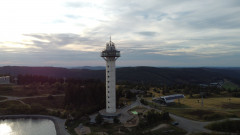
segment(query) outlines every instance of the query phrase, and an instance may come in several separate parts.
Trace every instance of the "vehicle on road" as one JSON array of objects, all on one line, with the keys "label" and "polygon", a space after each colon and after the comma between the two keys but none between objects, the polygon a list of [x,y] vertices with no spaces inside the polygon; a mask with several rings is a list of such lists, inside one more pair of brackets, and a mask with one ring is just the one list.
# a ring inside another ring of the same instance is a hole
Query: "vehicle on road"
[{"label": "vehicle on road", "polygon": [[176,121],[175,121],[171,123],[173,126],[176,126],[180,124]]}]

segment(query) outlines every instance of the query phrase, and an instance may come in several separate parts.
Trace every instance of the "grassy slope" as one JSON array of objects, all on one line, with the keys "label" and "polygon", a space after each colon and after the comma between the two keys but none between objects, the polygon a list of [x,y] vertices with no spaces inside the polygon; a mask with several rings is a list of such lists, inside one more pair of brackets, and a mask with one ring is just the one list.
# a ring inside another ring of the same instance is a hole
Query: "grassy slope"
[{"label": "grassy slope", "polygon": [[[171,112],[188,118],[199,120],[206,121],[207,119],[212,120],[220,119],[230,117],[234,117],[234,115],[240,117],[240,98],[232,98],[223,97],[219,98],[210,98],[204,99],[204,105],[202,108],[201,103],[201,99],[190,99],[186,98],[181,100],[181,105],[176,104],[175,106],[166,108]],[[197,100],[199,100],[199,104],[198,102]]]},{"label": "grassy slope", "polygon": [[[159,109],[163,109],[177,115],[196,120],[204,121],[215,120],[231,117],[236,117],[236,116],[240,117],[240,98],[229,98],[231,99],[230,101],[228,97],[221,97],[217,98],[210,98],[204,99],[204,105],[202,108],[201,103],[201,99],[193,99],[187,98],[181,99],[179,105],[177,100],[176,103],[176,104],[165,107],[159,107]],[[144,98],[146,99],[150,102],[152,98]],[[199,104],[198,101],[198,100],[199,100]],[[156,103],[151,103],[154,104]]]},{"label": "grassy slope", "polygon": [[[204,105],[204,109],[217,109],[215,110],[224,109],[240,109],[240,98],[228,97],[220,97],[218,98],[209,98],[203,99]],[[185,98],[180,100],[181,104],[183,104],[189,107],[194,108],[198,108],[198,109],[202,107],[201,104],[201,99],[193,99],[187,98]],[[198,101],[198,100],[199,100],[199,104]]]},{"label": "grassy slope", "polygon": [[228,89],[233,90],[237,89],[240,87],[236,84],[231,82],[232,81],[224,80],[223,88],[227,89],[228,91]]},{"label": "grassy slope", "polygon": [[64,96],[57,96],[59,97],[54,97],[51,99],[47,98],[49,97],[34,98],[22,99],[22,101],[30,105],[35,104],[39,104],[47,108],[58,109],[63,109],[64,107]]},{"label": "grassy slope", "polygon": [[206,126],[206,128],[217,131],[228,132],[236,133],[240,133],[240,120],[227,120],[225,121],[219,122],[215,122],[210,124]]},{"label": "grassy slope", "polygon": [[2,97],[0,97],[0,101],[3,100],[7,99],[8,98]]}]

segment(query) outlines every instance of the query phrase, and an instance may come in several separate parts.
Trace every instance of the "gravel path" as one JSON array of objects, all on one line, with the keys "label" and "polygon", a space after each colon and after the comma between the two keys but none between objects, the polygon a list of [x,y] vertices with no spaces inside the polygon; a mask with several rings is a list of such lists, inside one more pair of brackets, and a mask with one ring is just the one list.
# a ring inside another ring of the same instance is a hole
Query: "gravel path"
[{"label": "gravel path", "polygon": [[169,126],[168,124],[161,124],[157,126],[150,130],[152,131],[159,130],[157,129],[165,128]]},{"label": "gravel path", "polygon": [[[4,97],[8,99],[1,100],[0,102],[3,102],[13,100],[18,100],[32,98],[36,98],[47,97],[50,95],[43,95],[39,96],[34,96],[22,97],[8,96],[0,96],[0,97]],[[54,97],[60,96],[64,96],[64,94],[59,94],[61,95],[51,95]]]}]

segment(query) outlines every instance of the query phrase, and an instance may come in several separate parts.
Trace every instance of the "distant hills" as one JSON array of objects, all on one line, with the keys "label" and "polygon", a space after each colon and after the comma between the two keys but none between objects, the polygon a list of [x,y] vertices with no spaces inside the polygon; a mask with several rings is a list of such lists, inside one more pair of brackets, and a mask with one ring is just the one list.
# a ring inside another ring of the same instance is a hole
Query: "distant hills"
[{"label": "distant hills", "polygon": [[[202,83],[209,83],[221,80],[226,79],[230,80],[239,85],[240,85],[240,68],[203,68],[205,67],[199,68],[167,68],[145,67],[124,67],[116,69],[117,73],[117,81],[120,82],[122,81],[137,82],[141,83],[142,82],[157,84],[162,84],[185,83],[193,83],[197,84]],[[5,66],[0,68],[0,74],[5,75],[9,75],[16,76],[20,74],[25,75],[25,74],[38,75],[53,77],[61,78],[63,77],[70,78],[93,79],[98,79],[105,80],[105,67],[84,67],[70,68],[48,67],[36,67],[14,66]]]},{"label": "distant hills", "polygon": [[105,67],[103,66],[84,66],[80,67],[72,67],[69,69],[84,69],[97,70],[105,70]]}]

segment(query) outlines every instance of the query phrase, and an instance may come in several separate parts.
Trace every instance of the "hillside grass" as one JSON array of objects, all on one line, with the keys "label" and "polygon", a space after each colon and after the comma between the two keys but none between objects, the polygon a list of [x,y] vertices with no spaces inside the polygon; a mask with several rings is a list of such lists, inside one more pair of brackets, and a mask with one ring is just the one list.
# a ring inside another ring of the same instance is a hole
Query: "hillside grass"
[{"label": "hillside grass", "polygon": [[106,132],[108,134],[116,134],[120,131],[119,130],[125,134],[130,132],[124,127],[120,124],[112,123],[114,124],[104,123],[100,125],[95,124],[93,125],[87,124],[85,125],[91,128],[92,135],[93,134],[99,134],[101,132]]},{"label": "hillside grass", "polygon": [[229,89],[230,90],[234,90],[239,88],[239,86],[238,85],[231,82],[232,81],[224,80],[224,83],[222,87],[228,90]]},{"label": "hillside grass", "polygon": [[172,126],[170,125],[166,128],[159,129],[150,133],[152,135],[185,135],[187,132],[184,130],[175,126]]},{"label": "hillside grass", "polygon": [[8,99],[5,97],[0,97],[0,101],[3,100]]},{"label": "hillside grass", "polygon": [[180,100],[179,104],[177,99],[174,104],[163,107],[156,103],[150,102],[152,98],[143,98],[149,101],[149,103],[153,104],[153,106],[158,107],[158,109],[167,111],[174,114],[191,119],[201,121],[210,121],[217,120],[234,117],[240,117],[240,98],[228,97],[203,98],[204,104],[202,107],[201,103],[201,99],[194,98],[188,98],[188,96],[186,96],[186,98]]},{"label": "hillside grass", "polygon": [[196,120],[205,121],[218,120],[226,118],[235,117],[240,117],[240,98],[226,97],[219,97],[217,98],[209,98],[203,99],[204,104],[203,105],[202,107],[201,103],[201,99],[193,99],[186,98],[181,100],[181,104],[179,105],[176,102],[176,106],[185,106],[186,107],[182,107],[182,110],[176,109],[169,110],[170,112],[189,118]]},{"label": "hillside grass", "polygon": [[0,95],[9,96],[23,97],[30,96],[47,95],[51,94],[53,95],[58,94],[62,94],[65,92],[63,91],[59,91],[55,90],[52,86],[46,86],[38,84],[21,85],[17,85],[12,84],[8,85],[0,85]]},{"label": "hillside grass", "polygon": [[64,96],[58,96],[54,97],[46,97],[32,98],[22,99],[23,103],[24,101],[25,103],[30,105],[35,104],[39,104],[47,108],[56,109],[64,109]]},{"label": "hillside grass", "polygon": [[206,133],[203,132],[199,133],[192,133],[189,135],[230,135],[228,133],[224,134],[225,133],[216,133],[218,132],[214,133],[216,132]]},{"label": "hillside grass", "polygon": [[11,101],[0,102],[0,115],[9,114],[15,114],[20,110],[21,112],[23,108],[24,109],[28,106],[24,105],[18,101],[13,100]]},{"label": "hillside grass", "polygon": [[[204,98],[203,101],[203,108],[201,102],[201,98],[196,99],[186,98],[180,100],[180,103],[185,105],[191,108],[195,108],[200,109],[200,108],[209,109],[219,110],[220,109],[228,110],[229,109],[240,109],[240,98],[230,97],[219,97],[215,98]],[[176,105],[177,103],[179,101],[176,101]]]},{"label": "hillside grass", "polygon": [[10,101],[0,102],[0,109],[10,107],[8,106],[15,105],[21,105],[23,104],[18,101],[14,100]]},{"label": "hillside grass", "polygon": [[206,126],[206,128],[217,131],[232,133],[240,133],[240,120],[225,120],[227,121],[215,122],[210,124]]}]

